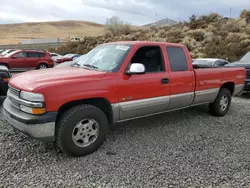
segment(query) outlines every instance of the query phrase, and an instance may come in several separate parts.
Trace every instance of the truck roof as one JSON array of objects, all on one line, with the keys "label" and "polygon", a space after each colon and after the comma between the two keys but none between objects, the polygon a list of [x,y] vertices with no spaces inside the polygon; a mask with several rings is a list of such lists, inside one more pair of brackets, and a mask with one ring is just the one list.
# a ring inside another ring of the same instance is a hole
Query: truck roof
[{"label": "truck roof", "polygon": [[159,45],[160,44],[169,45],[182,47],[186,46],[181,44],[175,43],[163,42],[159,42],[143,41],[119,41],[115,42],[110,42],[105,44],[131,44],[129,45],[142,44],[148,45],[152,44],[150,45],[154,44],[157,45],[155,44]]}]

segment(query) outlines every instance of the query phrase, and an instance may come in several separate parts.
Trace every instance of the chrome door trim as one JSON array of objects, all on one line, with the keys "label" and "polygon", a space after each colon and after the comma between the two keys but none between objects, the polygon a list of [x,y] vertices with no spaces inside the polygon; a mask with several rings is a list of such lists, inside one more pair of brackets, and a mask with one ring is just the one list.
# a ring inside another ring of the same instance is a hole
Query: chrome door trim
[{"label": "chrome door trim", "polygon": [[146,99],[137,100],[126,102],[124,102],[120,103],[121,110],[124,112],[127,111],[134,110],[138,109],[151,107],[155,106],[160,105],[163,103],[169,103],[169,96],[165,96],[161,97],[158,97]]},{"label": "chrome door trim", "polygon": [[182,108],[188,106],[190,106],[192,103],[194,99],[194,92],[189,92],[185,93],[178,94],[172,95],[170,95],[170,100],[169,109],[172,110],[170,109]]},{"label": "chrome door trim", "polygon": [[207,103],[214,102],[214,101],[216,98],[219,92],[220,88],[212,88],[214,89],[210,89],[195,91],[195,95],[194,100],[192,105],[195,105],[201,103]]}]

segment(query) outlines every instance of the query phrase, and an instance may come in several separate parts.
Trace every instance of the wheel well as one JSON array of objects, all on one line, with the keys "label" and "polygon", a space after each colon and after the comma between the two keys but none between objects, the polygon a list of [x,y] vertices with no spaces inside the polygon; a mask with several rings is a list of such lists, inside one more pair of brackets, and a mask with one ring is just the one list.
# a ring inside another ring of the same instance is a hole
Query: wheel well
[{"label": "wheel well", "polygon": [[229,89],[229,90],[231,93],[232,95],[234,93],[235,85],[233,82],[226,82],[228,83],[224,83],[221,87],[221,88],[225,88]]},{"label": "wheel well", "polygon": [[77,105],[83,104],[87,104],[92,105],[100,109],[104,112],[107,117],[109,124],[112,124],[113,122],[113,115],[112,108],[110,103],[107,99],[103,98],[89,98],[91,99],[86,99],[80,100],[69,102],[61,106],[58,111],[57,121],[59,120],[61,115],[66,111],[71,108]]},{"label": "wheel well", "polygon": [[0,65],[4,65],[5,66],[9,69],[9,67],[7,63],[0,62]]}]

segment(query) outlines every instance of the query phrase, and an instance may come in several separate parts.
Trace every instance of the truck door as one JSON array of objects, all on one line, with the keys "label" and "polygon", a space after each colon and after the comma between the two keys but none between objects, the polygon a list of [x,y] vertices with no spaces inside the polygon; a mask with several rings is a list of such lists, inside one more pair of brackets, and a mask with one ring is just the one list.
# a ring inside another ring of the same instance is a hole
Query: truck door
[{"label": "truck door", "polygon": [[[119,82],[119,112],[120,116],[119,120],[126,120],[149,115],[162,112],[168,110],[170,90],[169,77],[169,73],[165,66],[165,62],[163,54],[164,47],[159,45],[137,45],[133,47],[132,51],[128,57],[126,65],[122,68],[121,75]],[[140,63],[144,65],[146,70],[145,74],[135,75],[127,75],[126,72],[133,63]]]},{"label": "truck door", "polygon": [[195,84],[195,77],[194,72],[192,66],[191,58],[188,53],[188,52],[185,48],[178,46],[170,46],[170,45],[165,47],[165,51],[167,56],[168,62],[170,69],[170,82],[171,92],[169,108],[172,109],[170,110],[175,109],[187,107],[191,105],[193,101],[194,96]]}]

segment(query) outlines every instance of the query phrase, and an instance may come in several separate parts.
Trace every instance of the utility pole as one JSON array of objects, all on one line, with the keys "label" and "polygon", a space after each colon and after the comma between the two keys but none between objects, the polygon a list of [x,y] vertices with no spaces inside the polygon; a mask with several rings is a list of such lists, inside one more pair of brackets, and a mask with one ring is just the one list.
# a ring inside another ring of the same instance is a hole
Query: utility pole
[{"label": "utility pole", "polygon": [[232,18],[232,8],[230,6],[230,18]]}]

